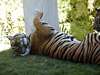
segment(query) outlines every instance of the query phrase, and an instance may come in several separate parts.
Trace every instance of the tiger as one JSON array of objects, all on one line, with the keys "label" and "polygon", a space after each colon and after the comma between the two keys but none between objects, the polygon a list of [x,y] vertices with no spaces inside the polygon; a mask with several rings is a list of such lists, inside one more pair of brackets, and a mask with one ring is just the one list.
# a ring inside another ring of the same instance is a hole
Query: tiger
[{"label": "tiger", "polygon": [[[35,28],[35,31],[32,33],[31,34],[28,38],[25,38],[23,39],[30,40],[28,45],[27,43],[29,42],[27,40],[25,45],[27,46],[26,49],[24,47],[24,52],[23,52],[21,47],[24,45],[24,42],[22,45],[20,40],[21,39],[24,37],[22,36],[19,37],[19,42],[17,42],[19,44],[16,44],[16,42],[15,43],[15,45],[13,44],[15,47],[13,47],[19,49],[18,52],[15,48],[14,52],[18,54],[15,55],[25,56],[29,54],[33,54],[49,56],[49,57],[54,58],[68,60],[76,62],[86,63],[95,64],[100,64],[100,32],[92,32],[87,34],[85,38],[81,41],[78,40],[72,36],[66,34],[62,32],[58,31],[52,26],[47,23],[43,23],[42,24],[41,19],[43,15],[43,12],[39,11],[38,10],[33,20],[33,24]],[[20,43],[22,46],[20,47],[19,48]],[[10,41],[12,41],[10,36]],[[16,40],[16,38],[13,39]]]}]

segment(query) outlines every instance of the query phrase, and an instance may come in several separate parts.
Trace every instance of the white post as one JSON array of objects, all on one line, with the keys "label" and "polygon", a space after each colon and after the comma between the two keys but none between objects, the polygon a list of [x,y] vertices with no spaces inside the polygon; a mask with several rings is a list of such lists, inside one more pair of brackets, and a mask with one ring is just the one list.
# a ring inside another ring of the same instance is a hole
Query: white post
[{"label": "white post", "polygon": [[44,12],[44,17],[43,15],[42,21],[45,22],[49,23],[50,25],[54,25],[52,26],[56,28],[55,29],[59,30],[58,19],[57,3],[57,0],[23,0],[24,14],[25,21],[25,25],[26,33],[29,34],[33,32],[35,28],[33,26],[33,20],[35,13],[35,11],[36,9],[41,10]]}]

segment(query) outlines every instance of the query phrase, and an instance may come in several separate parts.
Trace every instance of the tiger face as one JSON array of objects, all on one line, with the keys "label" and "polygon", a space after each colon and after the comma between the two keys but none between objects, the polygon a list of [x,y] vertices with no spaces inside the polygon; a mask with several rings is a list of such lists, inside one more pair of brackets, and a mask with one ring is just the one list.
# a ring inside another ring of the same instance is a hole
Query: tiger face
[{"label": "tiger face", "polygon": [[30,42],[28,37],[24,34],[17,34],[13,36],[8,36],[8,38],[10,41],[11,47],[13,51],[13,55],[16,56],[24,56],[28,54],[29,54],[31,48],[30,47]]}]

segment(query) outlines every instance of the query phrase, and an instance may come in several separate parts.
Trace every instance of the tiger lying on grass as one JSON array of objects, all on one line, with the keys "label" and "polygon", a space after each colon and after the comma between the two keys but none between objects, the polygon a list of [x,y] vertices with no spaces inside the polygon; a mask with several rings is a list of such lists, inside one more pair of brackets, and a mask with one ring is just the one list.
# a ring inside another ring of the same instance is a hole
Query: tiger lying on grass
[{"label": "tiger lying on grass", "polygon": [[100,36],[99,32],[96,32],[90,33],[86,36],[84,40],[80,42],[80,41],[77,40],[71,36],[69,36],[64,33],[56,31],[53,27],[50,26],[46,23],[41,23],[40,20],[43,15],[43,13],[38,11],[33,21],[33,23],[36,29],[36,31],[31,34],[30,37],[28,37],[24,34],[16,34],[15,36],[11,36],[7,37],[10,39],[12,49],[14,50],[14,55],[18,55],[23,56],[30,54],[40,54],[49,56],[49,57],[62,59],[71,60],[77,62],[87,63],[100,64]]}]

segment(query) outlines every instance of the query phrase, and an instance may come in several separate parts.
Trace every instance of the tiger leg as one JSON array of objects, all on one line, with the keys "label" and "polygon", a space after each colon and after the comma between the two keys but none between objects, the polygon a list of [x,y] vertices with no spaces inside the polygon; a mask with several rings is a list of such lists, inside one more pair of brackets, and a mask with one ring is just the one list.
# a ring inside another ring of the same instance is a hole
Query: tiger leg
[{"label": "tiger leg", "polygon": [[39,31],[43,28],[42,27],[40,20],[42,18],[43,14],[44,13],[40,11],[36,11],[36,14],[33,20],[33,24],[38,32]]},{"label": "tiger leg", "polygon": [[[42,26],[41,19],[43,15],[43,12],[39,11],[36,11],[36,14],[33,20],[33,25],[35,26],[37,35],[41,38],[41,37],[46,38],[50,37],[48,36],[51,35],[51,31],[50,28],[43,25]],[[47,24],[47,26],[48,26],[48,25]]]}]

